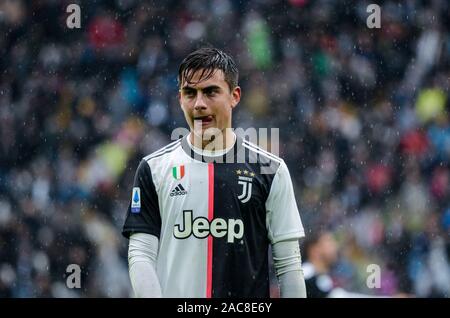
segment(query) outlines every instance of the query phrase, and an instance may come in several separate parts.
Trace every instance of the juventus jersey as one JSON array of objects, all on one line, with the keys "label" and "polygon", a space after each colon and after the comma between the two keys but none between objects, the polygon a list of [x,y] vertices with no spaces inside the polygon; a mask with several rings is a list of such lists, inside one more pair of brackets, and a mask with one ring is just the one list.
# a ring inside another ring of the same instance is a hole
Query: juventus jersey
[{"label": "juventus jersey", "polygon": [[159,248],[156,269],[164,297],[269,297],[268,245],[279,241],[297,239],[305,235],[296,203],[288,168],[282,159],[262,149],[238,136],[232,148],[214,156],[208,156],[206,151],[198,154],[186,136],[143,158],[136,172],[131,199],[123,229],[123,235],[128,238],[132,233],[143,232],[159,237]]}]

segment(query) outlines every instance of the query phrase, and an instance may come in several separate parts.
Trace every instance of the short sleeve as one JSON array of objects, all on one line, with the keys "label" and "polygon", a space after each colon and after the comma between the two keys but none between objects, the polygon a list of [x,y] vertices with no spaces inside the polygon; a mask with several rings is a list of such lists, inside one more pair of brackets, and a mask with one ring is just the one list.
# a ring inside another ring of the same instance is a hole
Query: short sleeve
[{"label": "short sleeve", "polygon": [[282,161],[274,177],[266,203],[266,224],[268,232],[268,238],[272,244],[286,240],[298,239],[304,236],[304,230],[296,202],[291,178],[287,167],[284,161]]},{"label": "short sleeve", "polygon": [[151,170],[149,164],[144,160],[142,160],[139,165],[134,178],[133,188],[130,192],[131,199],[128,207],[126,219],[123,228],[122,233],[127,239],[133,233],[147,233],[160,237],[161,227],[161,219],[159,207],[158,198],[152,176]]}]

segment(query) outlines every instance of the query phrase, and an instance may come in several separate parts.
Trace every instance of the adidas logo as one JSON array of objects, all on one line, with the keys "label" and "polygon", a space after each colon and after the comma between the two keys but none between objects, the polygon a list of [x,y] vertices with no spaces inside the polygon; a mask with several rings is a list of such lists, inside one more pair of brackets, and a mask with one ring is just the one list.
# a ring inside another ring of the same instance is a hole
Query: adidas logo
[{"label": "adidas logo", "polygon": [[177,186],[171,191],[170,195],[171,197],[181,195],[186,195],[187,193],[187,192],[183,187],[181,184],[177,184],[179,185]]}]

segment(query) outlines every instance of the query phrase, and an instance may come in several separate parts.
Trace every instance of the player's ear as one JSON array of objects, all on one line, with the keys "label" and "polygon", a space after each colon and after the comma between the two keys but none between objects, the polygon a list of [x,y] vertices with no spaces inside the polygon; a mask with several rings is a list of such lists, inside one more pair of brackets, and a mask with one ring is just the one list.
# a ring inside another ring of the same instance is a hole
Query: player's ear
[{"label": "player's ear", "polygon": [[231,95],[232,93],[232,102],[231,107],[233,108],[237,107],[236,106],[239,102],[241,98],[241,88],[238,86],[237,86],[232,90]]}]

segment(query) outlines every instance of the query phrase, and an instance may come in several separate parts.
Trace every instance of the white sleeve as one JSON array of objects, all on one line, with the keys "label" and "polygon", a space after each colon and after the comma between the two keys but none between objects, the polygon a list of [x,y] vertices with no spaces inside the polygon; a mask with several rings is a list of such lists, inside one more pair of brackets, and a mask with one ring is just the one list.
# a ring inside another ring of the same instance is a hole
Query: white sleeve
[{"label": "white sleeve", "polygon": [[266,202],[266,224],[268,232],[268,237],[271,243],[273,244],[280,241],[298,239],[304,236],[304,231],[299,212],[297,206],[291,179],[288,169],[284,161],[282,160],[273,180],[268,198]]},{"label": "white sleeve", "polygon": [[280,296],[283,298],[306,298],[306,289],[303,271],[301,265],[301,256],[298,240],[293,240],[291,241],[281,241],[272,245],[272,250],[275,270],[277,275],[280,287]]},{"label": "white sleeve", "polygon": [[161,287],[156,272],[156,261],[159,241],[157,237],[153,235],[145,233],[135,233],[130,236],[128,253],[129,271],[131,283],[136,297],[141,298],[155,298],[162,297]]}]

